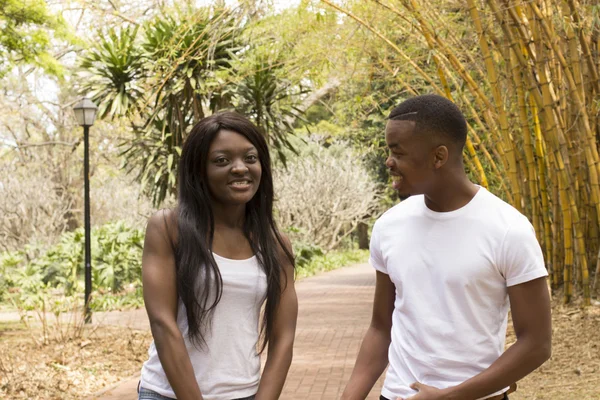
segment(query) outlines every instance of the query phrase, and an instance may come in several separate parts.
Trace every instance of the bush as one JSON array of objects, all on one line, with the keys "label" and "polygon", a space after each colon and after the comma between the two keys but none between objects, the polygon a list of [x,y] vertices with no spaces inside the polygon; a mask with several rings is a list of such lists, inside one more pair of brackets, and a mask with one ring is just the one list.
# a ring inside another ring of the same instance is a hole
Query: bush
[{"label": "bush", "polygon": [[22,255],[18,252],[5,252],[0,254],[0,303],[4,301],[10,289],[12,289],[16,284],[15,280],[17,267],[22,263],[23,259]]},{"label": "bush", "polygon": [[293,244],[293,247],[295,259],[295,264],[296,268],[302,268],[306,267],[315,256],[321,256],[324,254],[322,249],[317,246],[298,242]]},{"label": "bush", "polygon": [[376,212],[379,204],[379,187],[370,176],[359,157],[350,149],[339,144],[325,147],[312,143],[299,156],[289,160],[287,168],[280,168],[275,175],[275,193],[277,193],[277,215],[279,225],[289,231],[292,242],[311,243],[327,251],[337,248],[356,228],[359,223],[369,221]]},{"label": "bush", "polygon": [[[27,254],[33,254],[37,252],[28,247],[22,252],[3,253],[0,257],[0,297],[12,290],[25,296],[49,290],[54,290],[67,296],[77,293],[83,293],[84,283],[84,233],[82,228],[72,232],[64,233],[57,243],[39,256],[27,262]],[[141,286],[141,260],[144,234],[141,230],[129,227],[120,221],[92,229],[92,283],[94,291],[100,296],[107,293],[116,294],[126,289],[130,292],[138,293],[137,288]]]},{"label": "bush", "polygon": [[341,267],[348,266],[353,264],[366,262],[369,254],[367,250],[343,250],[341,251],[333,251],[323,254],[315,255],[305,262],[301,263],[297,262],[296,269],[296,278],[302,278],[314,275],[318,273],[330,271]]},{"label": "bush", "polygon": [[53,182],[48,176],[47,166],[42,167],[32,162],[22,166],[0,162],[0,175],[2,179],[0,186],[0,249],[6,251],[13,251],[25,247],[27,243],[51,243],[68,228],[69,219],[75,206],[74,201],[69,191]]},{"label": "bush", "polygon": [[[38,288],[34,291],[23,291],[11,297],[12,302],[19,312],[22,321],[28,329],[34,342],[38,345],[46,345],[52,342],[64,343],[82,337],[84,319],[83,312],[83,296],[60,296],[41,282],[33,282]],[[36,330],[29,319],[33,317],[41,326],[41,331]]]}]

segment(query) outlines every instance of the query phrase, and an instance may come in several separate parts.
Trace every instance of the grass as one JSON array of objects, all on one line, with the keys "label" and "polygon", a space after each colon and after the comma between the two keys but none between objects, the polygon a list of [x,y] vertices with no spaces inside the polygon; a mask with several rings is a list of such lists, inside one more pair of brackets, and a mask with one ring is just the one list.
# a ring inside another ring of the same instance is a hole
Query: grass
[{"label": "grass", "polygon": [[315,275],[319,273],[325,272],[337,269],[342,267],[349,266],[354,264],[367,262],[369,253],[368,250],[339,250],[337,251],[332,251],[322,255],[315,255],[307,261],[297,266],[296,271],[296,278],[299,279]]}]

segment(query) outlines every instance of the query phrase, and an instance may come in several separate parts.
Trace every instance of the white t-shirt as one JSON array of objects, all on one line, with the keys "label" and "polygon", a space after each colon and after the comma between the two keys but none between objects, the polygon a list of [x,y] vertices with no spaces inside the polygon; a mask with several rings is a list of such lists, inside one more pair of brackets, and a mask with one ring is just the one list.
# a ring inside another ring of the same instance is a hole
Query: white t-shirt
[{"label": "white t-shirt", "polygon": [[[468,204],[458,210],[442,213],[432,211],[425,204],[424,196],[413,196],[387,211],[376,223],[373,229],[370,248],[370,263],[375,269],[389,275],[396,288],[389,353],[389,366],[382,391],[383,396],[390,399],[411,397],[417,393],[408,386],[416,381],[441,389],[458,385],[485,370],[501,355],[504,349],[509,305],[507,287],[526,282],[547,275],[541,250],[530,222],[515,209],[483,188],[479,188],[478,192]],[[504,389],[489,396],[502,393]]]},{"label": "white t-shirt", "polygon": [[[259,264],[256,256],[246,260],[233,260],[212,253],[220,271],[223,283],[221,299],[214,311],[210,328],[206,333],[206,346],[198,348],[193,345],[188,335],[188,324],[185,306],[179,299],[177,324],[183,336],[198,384],[205,400],[227,400],[249,397],[257,393],[260,377],[260,358],[257,352],[257,343],[259,339],[259,320],[261,307],[266,298],[267,285],[266,276]],[[162,366],[153,341],[149,350],[149,358],[143,365],[141,376],[141,387],[152,390],[164,396],[176,398]]]}]

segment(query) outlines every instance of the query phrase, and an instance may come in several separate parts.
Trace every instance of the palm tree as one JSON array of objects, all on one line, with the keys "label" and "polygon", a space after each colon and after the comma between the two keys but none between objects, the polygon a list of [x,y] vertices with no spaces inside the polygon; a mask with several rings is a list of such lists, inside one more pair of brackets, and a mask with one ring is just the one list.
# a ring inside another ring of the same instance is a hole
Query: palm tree
[{"label": "palm tree", "polygon": [[83,88],[100,106],[100,117],[105,118],[128,117],[134,138],[122,144],[126,171],[136,173],[136,178],[141,181],[156,205],[175,192],[178,177],[175,172],[184,138],[194,124],[206,116],[223,109],[234,109],[247,115],[259,126],[278,153],[283,157],[283,148],[293,148],[286,136],[293,131],[292,123],[300,115],[294,107],[298,96],[304,92],[280,76],[281,63],[256,62],[250,69],[241,67],[240,57],[250,54],[251,46],[242,39],[244,15],[238,11],[204,9],[179,11],[169,15],[162,15],[138,28],[124,28],[119,32],[109,31],[81,58],[80,65],[89,78]]}]

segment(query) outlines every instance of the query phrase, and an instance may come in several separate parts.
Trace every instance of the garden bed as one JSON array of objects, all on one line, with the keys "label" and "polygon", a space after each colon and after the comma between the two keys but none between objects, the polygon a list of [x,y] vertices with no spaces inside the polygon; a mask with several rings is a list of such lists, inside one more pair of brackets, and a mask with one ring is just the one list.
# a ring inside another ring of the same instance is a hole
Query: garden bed
[{"label": "garden bed", "polygon": [[28,329],[21,323],[0,323],[0,399],[81,399],[140,371],[141,366],[147,355],[147,350],[152,338],[150,332],[133,330],[127,328],[106,326],[83,329],[81,336],[73,339],[53,340],[41,345],[41,328]]}]

